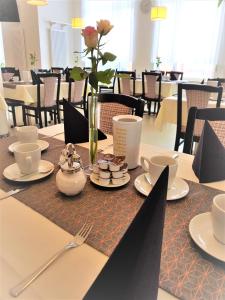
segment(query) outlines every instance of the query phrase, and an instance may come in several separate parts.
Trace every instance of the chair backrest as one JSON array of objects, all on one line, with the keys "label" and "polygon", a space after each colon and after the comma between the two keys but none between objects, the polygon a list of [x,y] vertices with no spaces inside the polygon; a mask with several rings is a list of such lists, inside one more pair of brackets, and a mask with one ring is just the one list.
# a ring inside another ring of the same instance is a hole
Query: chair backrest
[{"label": "chair backrest", "polygon": [[14,75],[16,71],[17,70],[13,67],[1,67],[1,69],[2,77],[3,81],[8,81],[13,78]]},{"label": "chair backrest", "polygon": [[64,70],[64,68],[58,67],[51,67],[51,72],[54,73],[59,74],[63,74]]},{"label": "chair backrest", "polygon": [[162,74],[158,72],[154,72],[150,71],[152,72],[142,72],[142,93],[143,99],[149,99],[160,100],[161,98],[161,82]]},{"label": "chair backrest", "polygon": [[134,96],[135,94],[135,85],[136,75],[136,71],[117,71],[118,85],[118,90],[119,94],[122,94],[130,96]]},{"label": "chair backrest", "polygon": [[40,73],[50,73],[50,70],[46,69],[38,69],[37,72]]},{"label": "chair backrest", "polygon": [[210,121],[210,124],[223,145],[224,145],[225,148],[225,108],[211,108],[199,109],[196,107],[191,107],[189,111],[187,124],[185,137],[184,141],[184,145],[183,152],[186,153],[191,154],[192,152],[192,148],[194,132],[195,124],[196,122],[201,120],[202,122],[206,120]]},{"label": "chair backrest", "polygon": [[[198,84],[185,84],[181,83],[179,84],[178,85],[178,93],[177,114],[177,132],[181,134],[182,122],[182,103],[183,91],[187,92],[186,93],[187,102],[187,112],[192,107],[202,108],[206,108],[208,105],[209,100],[212,93],[217,95],[216,107],[220,107],[221,100],[222,96],[222,87],[215,87],[206,85]],[[200,136],[203,126],[204,122],[200,121],[196,121],[194,132],[195,136]]]},{"label": "chair backrest", "polygon": [[[60,74],[49,73],[47,74],[37,74],[38,80],[39,78],[39,82],[37,85],[37,102],[38,106],[50,107],[56,105],[59,100],[60,90],[60,78],[61,78]],[[40,80],[42,80],[43,84],[43,97],[42,97]]]},{"label": "chair backrest", "polygon": [[168,71],[167,70],[166,75],[170,75],[170,80],[173,80],[171,81],[176,80],[182,80],[183,78],[183,72],[179,71]]},{"label": "chair backrest", "polygon": [[134,111],[134,114],[138,116],[143,117],[144,107],[145,103],[142,99],[137,99],[131,96],[117,94],[107,93],[109,94],[104,93],[106,94],[99,94],[98,99],[98,100],[101,104],[100,115],[100,129],[105,133],[112,134],[112,118],[115,116],[125,114],[132,114]]},{"label": "chair backrest", "polygon": [[[150,72],[162,73],[161,74],[162,76],[165,75],[165,71],[159,70],[150,70]],[[146,69],[145,72],[148,72]]]},{"label": "chair backrest", "polygon": [[88,78],[85,79],[80,81],[76,81],[70,80],[69,83],[69,88],[68,101],[74,103],[84,101],[86,100],[87,86]]}]

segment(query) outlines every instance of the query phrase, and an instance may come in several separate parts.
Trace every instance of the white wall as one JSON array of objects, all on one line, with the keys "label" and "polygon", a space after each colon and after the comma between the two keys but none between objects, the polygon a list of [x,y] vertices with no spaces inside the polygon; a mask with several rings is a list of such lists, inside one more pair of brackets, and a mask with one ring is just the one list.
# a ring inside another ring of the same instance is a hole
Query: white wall
[{"label": "white wall", "polygon": [[39,7],[38,10],[39,32],[40,36],[41,60],[43,68],[51,68],[51,53],[50,30],[52,22],[69,24],[68,26],[60,27],[66,31],[68,44],[67,50],[65,54],[67,57],[68,65],[73,67],[74,63],[74,58],[73,51],[80,50],[80,30],[74,29],[71,28],[71,18],[81,15],[81,0],[50,0],[48,6]]},{"label": "white wall", "polygon": [[39,60],[36,66],[41,65],[40,55],[39,36],[38,24],[37,9],[35,6],[28,5],[25,0],[17,0],[18,7],[20,19],[20,23],[16,23],[12,22],[8,23],[2,23],[2,32],[4,48],[5,58],[5,65],[18,67],[24,69],[29,69],[30,67],[29,53],[36,53],[37,57]]}]

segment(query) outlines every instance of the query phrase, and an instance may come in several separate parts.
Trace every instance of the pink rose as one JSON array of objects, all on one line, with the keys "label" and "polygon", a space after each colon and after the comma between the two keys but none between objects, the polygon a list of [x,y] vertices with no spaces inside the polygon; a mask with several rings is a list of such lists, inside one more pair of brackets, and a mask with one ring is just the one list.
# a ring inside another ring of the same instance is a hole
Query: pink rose
[{"label": "pink rose", "polygon": [[108,20],[99,20],[101,21],[97,21],[97,29],[98,33],[103,35],[107,35],[113,27]]},{"label": "pink rose", "polygon": [[98,41],[98,34],[97,30],[93,27],[92,26],[88,26],[83,29],[82,28],[82,33],[81,33],[84,38],[85,42],[85,45],[89,48],[96,48]]}]

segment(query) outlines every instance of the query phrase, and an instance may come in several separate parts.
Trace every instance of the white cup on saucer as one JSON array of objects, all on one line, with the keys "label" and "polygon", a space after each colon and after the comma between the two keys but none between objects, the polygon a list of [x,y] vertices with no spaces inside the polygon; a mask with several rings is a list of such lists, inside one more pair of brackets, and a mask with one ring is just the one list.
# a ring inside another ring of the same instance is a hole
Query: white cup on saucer
[{"label": "white cup on saucer", "polygon": [[170,189],[176,176],[177,168],[178,168],[178,164],[176,159],[169,156],[165,156],[162,155],[158,156],[152,156],[151,158],[147,158],[143,156],[141,158],[141,165],[145,172],[148,172],[149,174],[152,186],[154,186],[158,179],[160,175],[166,166],[169,166],[169,171],[168,188]]},{"label": "white cup on saucer", "polygon": [[19,142],[22,143],[33,143],[37,142],[38,138],[38,130],[36,126],[23,126],[21,127],[17,127],[16,130],[16,134]]},{"label": "white cup on saucer", "polygon": [[212,210],[211,217],[212,215],[212,220],[213,232],[216,239],[220,242],[224,244],[225,244],[225,194],[219,194],[213,198]]},{"label": "white cup on saucer", "polygon": [[15,146],[14,151],[15,159],[18,166],[22,174],[29,174],[37,172],[38,170],[41,158],[41,149],[39,145],[32,143],[27,143],[23,144],[20,144]]}]

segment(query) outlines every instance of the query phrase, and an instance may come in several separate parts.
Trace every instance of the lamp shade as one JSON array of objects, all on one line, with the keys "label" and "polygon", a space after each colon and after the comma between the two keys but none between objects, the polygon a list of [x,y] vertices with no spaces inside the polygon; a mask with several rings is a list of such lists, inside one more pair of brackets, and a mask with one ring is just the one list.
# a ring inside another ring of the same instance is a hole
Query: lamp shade
[{"label": "lamp shade", "polygon": [[72,28],[83,28],[84,26],[84,20],[81,18],[72,18]]},{"label": "lamp shade", "polygon": [[155,21],[159,20],[163,20],[167,18],[167,7],[161,6],[156,6],[151,8],[151,20]]},{"label": "lamp shade", "polygon": [[48,4],[48,0],[27,0],[27,3],[31,5],[42,6],[43,6]]}]

